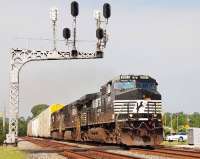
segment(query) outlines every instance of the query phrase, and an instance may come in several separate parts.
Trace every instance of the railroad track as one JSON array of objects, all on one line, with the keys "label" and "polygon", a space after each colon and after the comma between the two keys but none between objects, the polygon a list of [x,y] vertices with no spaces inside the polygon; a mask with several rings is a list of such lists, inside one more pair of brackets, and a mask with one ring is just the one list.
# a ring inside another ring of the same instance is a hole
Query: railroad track
[{"label": "railroad track", "polygon": [[106,152],[105,150],[100,150],[95,148],[82,148],[78,146],[74,146],[50,140],[46,139],[39,139],[27,137],[25,137],[21,139],[28,141],[37,145],[41,147],[47,148],[51,150],[55,150],[55,152],[59,152],[62,155],[70,159],[141,159],[141,158],[119,154],[114,153],[110,152]]},{"label": "railroad track", "polygon": [[64,151],[63,155],[69,158],[78,159],[141,159],[141,158],[129,156],[119,154],[115,154],[113,153],[100,150],[96,150],[92,149],[94,150],[89,150],[82,152],[76,152]]},{"label": "railroad track", "polygon": [[133,156],[122,155],[120,154],[109,152],[105,150],[97,148],[97,146],[93,146],[90,148],[84,148],[79,146],[73,145],[71,145],[51,140],[45,139],[39,139],[27,137],[23,138],[23,139],[30,142],[45,148],[47,148],[55,151],[70,159],[121,159],[139,159],[138,154],[147,156],[143,158],[148,158],[149,154],[151,156],[158,156],[181,159],[200,159],[200,151],[196,151],[183,149],[179,148],[165,147],[161,146],[154,149],[134,148],[130,148],[130,150],[128,150]]},{"label": "railroad track", "polygon": [[160,148],[152,149],[144,149],[134,148],[130,150],[132,153],[136,153],[148,155],[162,156],[165,157],[175,158],[180,159],[178,158],[191,159],[200,159],[200,151],[187,150],[183,149],[175,148],[170,147],[172,148],[166,147],[168,148],[162,147],[158,147]]}]

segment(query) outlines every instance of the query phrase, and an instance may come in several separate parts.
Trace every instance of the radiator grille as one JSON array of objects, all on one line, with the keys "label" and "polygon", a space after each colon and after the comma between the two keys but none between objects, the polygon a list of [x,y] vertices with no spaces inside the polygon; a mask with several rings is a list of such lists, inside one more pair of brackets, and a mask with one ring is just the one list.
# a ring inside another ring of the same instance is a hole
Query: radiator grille
[{"label": "radiator grille", "polygon": [[120,114],[137,113],[148,113],[152,114],[161,113],[162,111],[162,104],[161,100],[116,100],[113,102],[114,108],[114,113],[116,114]]}]

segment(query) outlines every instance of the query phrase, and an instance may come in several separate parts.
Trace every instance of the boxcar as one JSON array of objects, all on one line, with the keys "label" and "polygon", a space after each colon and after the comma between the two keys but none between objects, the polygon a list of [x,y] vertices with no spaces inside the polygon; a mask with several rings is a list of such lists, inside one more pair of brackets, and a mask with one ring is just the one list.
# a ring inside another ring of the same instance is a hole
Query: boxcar
[{"label": "boxcar", "polygon": [[27,133],[28,136],[39,137],[50,138],[51,136],[50,132],[51,120],[51,114],[56,111],[57,111],[62,108],[63,108],[64,105],[58,104],[54,104],[50,106],[39,114],[39,115],[28,122],[28,126]]}]

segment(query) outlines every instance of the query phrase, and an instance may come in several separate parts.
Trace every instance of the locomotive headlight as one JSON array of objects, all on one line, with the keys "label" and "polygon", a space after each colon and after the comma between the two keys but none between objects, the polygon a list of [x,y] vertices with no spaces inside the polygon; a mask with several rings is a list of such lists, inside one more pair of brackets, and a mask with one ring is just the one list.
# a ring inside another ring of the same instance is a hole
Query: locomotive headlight
[{"label": "locomotive headlight", "polygon": [[134,114],[129,114],[129,118],[130,116],[132,119],[133,115]]}]

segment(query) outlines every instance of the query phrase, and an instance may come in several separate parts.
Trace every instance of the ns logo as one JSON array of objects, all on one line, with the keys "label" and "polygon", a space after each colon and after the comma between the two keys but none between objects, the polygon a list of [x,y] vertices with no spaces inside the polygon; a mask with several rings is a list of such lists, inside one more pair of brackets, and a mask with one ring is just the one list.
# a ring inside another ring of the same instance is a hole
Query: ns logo
[{"label": "ns logo", "polygon": [[138,113],[140,109],[145,107],[147,104],[147,102],[145,101],[137,101],[136,107],[137,113]]}]

